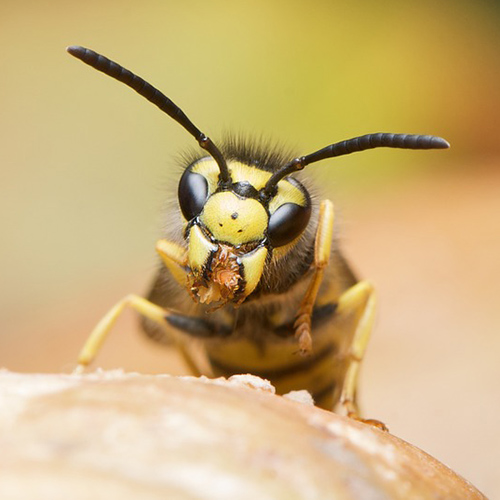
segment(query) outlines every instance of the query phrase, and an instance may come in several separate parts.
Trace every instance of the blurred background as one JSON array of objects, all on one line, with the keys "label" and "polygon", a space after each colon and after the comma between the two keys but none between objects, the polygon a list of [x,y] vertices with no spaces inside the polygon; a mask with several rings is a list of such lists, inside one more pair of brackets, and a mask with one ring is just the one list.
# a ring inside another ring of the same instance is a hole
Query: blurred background
[{"label": "blurred background", "polygon": [[[3,0],[0,4],[0,224],[0,366],[22,372],[54,372],[72,369],[79,349],[97,320],[125,293],[146,291],[156,266],[154,244],[168,218],[161,211],[169,182],[175,182],[180,171],[172,166],[178,154],[195,143],[183,129],[135,93],[65,54],[66,45],[79,44],[95,49],[138,73],[177,102],[200,128],[216,140],[229,130],[270,138],[306,154],[332,142],[374,131],[441,134],[453,145],[450,151],[414,152],[382,149],[323,162],[308,169],[337,205],[344,251],[358,272],[376,283],[380,298],[379,318],[363,368],[361,398],[366,415],[386,422],[393,433],[422,448],[471,481],[489,497],[500,497],[500,433],[497,426],[500,409],[500,234],[500,7],[496,1],[301,1],[210,2],[128,1],[47,2]],[[99,358],[98,366],[145,372],[186,373],[174,354],[147,341],[137,332],[135,315],[127,313],[119,322]]]}]

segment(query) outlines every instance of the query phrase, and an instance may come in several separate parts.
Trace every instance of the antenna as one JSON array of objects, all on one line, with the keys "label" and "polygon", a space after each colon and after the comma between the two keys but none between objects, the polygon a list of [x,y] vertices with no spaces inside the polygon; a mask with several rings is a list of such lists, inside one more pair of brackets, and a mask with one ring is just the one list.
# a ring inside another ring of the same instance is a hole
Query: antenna
[{"label": "antenna", "polygon": [[207,151],[214,159],[219,167],[220,173],[220,180],[226,184],[230,183],[231,179],[227,164],[221,152],[211,140],[195,126],[182,110],[166,96],[161,92],[143,79],[115,62],[89,49],[79,46],[70,46],[66,49],[68,53],[97,70],[123,83],[157,106],[163,111],[176,121],[194,137],[198,142],[201,148]]},{"label": "antenna", "polygon": [[429,135],[399,134],[387,133],[375,133],[361,136],[335,143],[308,155],[296,158],[275,172],[269,179],[264,187],[261,191],[261,198],[266,199],[271,197],[278,182],[284,177],[296,171],[302,170],[305,166],[328,158],[345,155],[356,152],[382,147],[406,149],[444,149],[450,147],[449,143],[441,137]]}]

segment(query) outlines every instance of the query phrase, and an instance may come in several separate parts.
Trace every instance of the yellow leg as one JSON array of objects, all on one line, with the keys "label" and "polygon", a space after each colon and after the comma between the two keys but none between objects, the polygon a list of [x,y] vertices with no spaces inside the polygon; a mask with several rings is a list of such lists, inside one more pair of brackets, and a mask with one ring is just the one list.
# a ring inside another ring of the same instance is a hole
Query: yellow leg
[{"label": "yellow leg", "polygon": [[370,419],[362,419],[359,414],[356,402],[356,392],[360,367],[368,344],[374,320],[376,305],[376,295],[373,286],[368,282],[364,281],[358,283],[343,293],[339,300],[336,313],[340,319],[347,318],[354,328],[354,334],[346,356],[347,360],[346,373],[341,392],[340,403],[346,411],[348,416],[355,419],[378,427],[384,430],[388,429],[381,421]]},{"label": "yellow leg", "polygon": [[[170,312],[137,295],[130,294],[115,305],[99,322],[91,333],[80,352],[78,359],[78,366],[75,372],[81,372],[94,360],[107,336],[121,313],[129,306],[147,318],[164,328],[168,326],[165,318],[171,314]],[[194,361],[187,351],[179,334],[173,331],[174,339],[180,352],[192,373],[200,376],[200,372]]]},{"label": "yellow leg", "polygon": [[164,264],[177,282],[183,286],[185,286],[187,282],[186,275],[186,270],[188,262],[187,254],[187,250],[180,246],[163,238],[156,243],[156,251],[160,256]]},{"label": "yellow leg", "polygon": [[[169,274],[182,288],[187,288],[188,281],[187,274],[189,270],[187,255],[187,250],[179,245],[165,239],[157,240],[156,249],[165,267],[159,271],[153,286],[148,295],[147,299],[155,304],[166,307],[169,302],[169,298],[165,294],[165,268]],[[141,322],[142,330],[152,339],[166,345],[171,345],[174,340],[173,336],[159,324],[144,317]]]},{"label": "yellow leg", "polygon": [[299,342],[299,349],[301,354],[306,355],[312,353],[311,321],[311,316],[318,292],[323,278],[324,268],[328,265],[333,234],[334,214],[333,203],[329,200],[324,200],[321,202],[315,241],[314,266],[315,270],[312,279],[300,306],[298,314],[294,325],[295,329],[295,336]]}]

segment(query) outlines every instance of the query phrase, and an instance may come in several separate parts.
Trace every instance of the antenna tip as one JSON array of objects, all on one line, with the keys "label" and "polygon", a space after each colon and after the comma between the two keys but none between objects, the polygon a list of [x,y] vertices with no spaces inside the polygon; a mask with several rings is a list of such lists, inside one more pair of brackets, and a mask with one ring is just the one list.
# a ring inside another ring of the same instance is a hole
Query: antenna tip
[{"label": "antenna tip", "polygon": [[444,139],[440,137],[434,136],[432,142],[433,148],[438,149],[446,149],[450,148],[450,143]]},{"label": "antenna tip", "polygon": [[83,47],[76,45],[73,45],[66,47],[66,51],[71,55],[76,56],[74,57],[80,58],[83,56],[86,51],[87,50]]}]

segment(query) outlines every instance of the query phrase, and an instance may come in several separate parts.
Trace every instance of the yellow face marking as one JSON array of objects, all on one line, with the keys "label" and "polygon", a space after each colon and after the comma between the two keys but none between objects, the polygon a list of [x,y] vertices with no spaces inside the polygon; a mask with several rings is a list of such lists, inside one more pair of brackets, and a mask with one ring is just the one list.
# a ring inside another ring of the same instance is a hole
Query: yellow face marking
[{"label": "yellow face marking", "polygon": [[[257,190],[262,189],[270,177],[272,173],[234,161],[229,161],[228,166],[233,182],[238,182],[247,181]],[[288,202],[295,203],[302,206],[306,205],[306,198],[301,190],[289,182],[285,179],[278,182],[278,188],[276,196],[270,201],[269,210],[271,214],[281,205]],[[202,175],[207,179],[209,186],[209,193],[214,193],[217,187],[218,178],[220,171],[215,161],[210,158],[203,158],[193,166],[192,171]]]},{"label": "yellow face marking", "polygon": [[216,240],[221,242],[225,242],[235,246],[250,242],[262,240],[264,237],[268,222],[268,215],[261,203],[254,199],[249,198],[243,199],[228,191],[213,194],[208,200],[200,216],[200,220],[211,233]]},{"label": "yellow face marking", "polygon": [[240,256],[240,261],[243,266],[244,272],[245,286],[244,295],[247,296],[255,289],[261,278],[265,262],[268,252],[264,246],[260,248],[241,257]]},{"label": "yellow face marking", "polygon": [[303,192],[297,187],[293,185],[289,182],[285,180],[280,180],[277,185],[278,188],[277,193],[271,200],[269,204],[269,210],[271,214],[275,212],[279,207],[285,203],[294,203],[300,206],[305,206],[307,202],[306,198]]},{"label": "yellow face marking", "polygon": [[193,165],[192,171],[199,174],[203,175],[207,179],[209,188],[209,193],[214,193],[217,187],[218,179],[220,172],[219,168],[215,161],[211,158],[202,158]]},{"label": "yellow face marking", "polygon": [[203,234],[201,230],[198,226],[194,225],[190,230],[188,256],[189,265],[193,271],[199,271],[206,263],[212,251],[217,251],[217,247],[210,242]]},{"label": "yellow face marking", "polygon": [[247,181],[258,190],[264,187],[264,186],[271,175],[271,173],[266,171],[261,170],[255,167],[251,167],[247,165],[237,162],[230,162],[229,167],[233,181],[234,182],[238,182]]}]

